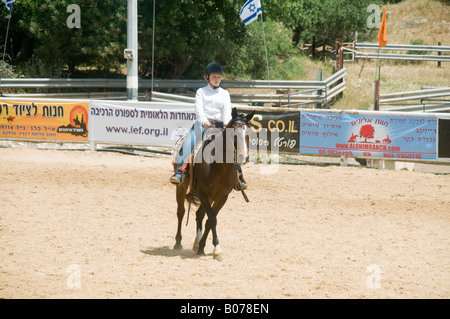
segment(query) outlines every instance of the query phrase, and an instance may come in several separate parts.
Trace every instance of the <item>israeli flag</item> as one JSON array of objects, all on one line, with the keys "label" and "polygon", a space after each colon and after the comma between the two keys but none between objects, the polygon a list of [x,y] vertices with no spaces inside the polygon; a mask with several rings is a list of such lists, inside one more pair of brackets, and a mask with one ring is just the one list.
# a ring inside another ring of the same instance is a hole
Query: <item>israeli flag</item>
[{"label": "israeli flag", "polygon": [[258,18],[258,15],[262,14],[261,4],[260,0],[248,0],[243,6],[240,12],[240,17],[246,26],[247,25],[254,21]]},{"label": "israeli flag", "polygon": [[13,3],[17,0],[2,0],[5,4],[8,10],[11,10],[11,7],[12,3]]}]

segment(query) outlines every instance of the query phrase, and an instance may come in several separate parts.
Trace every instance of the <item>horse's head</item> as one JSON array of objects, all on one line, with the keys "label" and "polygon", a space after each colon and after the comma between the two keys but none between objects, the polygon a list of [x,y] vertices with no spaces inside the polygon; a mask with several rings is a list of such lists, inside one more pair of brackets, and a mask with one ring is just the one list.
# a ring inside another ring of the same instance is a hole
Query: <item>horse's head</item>
[{"label": "horse's head", "polygon": [[248,161],[249,157],[249,135],[250,125],[249,121],[253,118],[255,111],[253,111],[245,116],[238,113],[236,108],[232,108],[232,118],[227,126],[227,133],[228,137],[233,136],[233,144],[235,151],[235,156],[234,161],[238,164],[244,164]]}]

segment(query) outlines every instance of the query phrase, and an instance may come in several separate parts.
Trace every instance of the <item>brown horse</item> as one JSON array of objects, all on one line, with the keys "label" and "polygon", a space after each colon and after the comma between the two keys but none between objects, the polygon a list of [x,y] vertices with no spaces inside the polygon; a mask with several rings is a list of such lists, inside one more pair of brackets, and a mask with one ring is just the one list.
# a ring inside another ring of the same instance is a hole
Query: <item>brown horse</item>
[{"label": "brown horse", "polygon": [[[210,230],[212,230],[214,250],[213,254],[214,258],[219,258],[221,251],[216,229],[217,221],[217,214],[224,205],[230,193],[238,182],[238,174],[237,165],[244,164],[248,161],[249,155],[248,148],[249,140],[248,136],[250,129],[249,122],[254,115],[254,111],[244,116],[232,108],[232,118],[224,130],[205,130],[203,150],[196,157],[194,169],[185,168],[186,174],[183,182],[177,185],[176,192],[178,225],[174,249],[182,249],[181,241],[182,237],[181,232],[182,222],[185,212],[185,200],[189,201],[189,205],[193,202],[199,206],[196,212],[197,232],[193,249],[200,255],[204,254],[204,248]],[[204,235],[202,231],[202,224],[205,213],[207,217]],[[214,131],[211,140],[208,139],[208,131]],[[194,179],[190,184],[190,178]],[[189,172],[193,172],[192,177]]]}]

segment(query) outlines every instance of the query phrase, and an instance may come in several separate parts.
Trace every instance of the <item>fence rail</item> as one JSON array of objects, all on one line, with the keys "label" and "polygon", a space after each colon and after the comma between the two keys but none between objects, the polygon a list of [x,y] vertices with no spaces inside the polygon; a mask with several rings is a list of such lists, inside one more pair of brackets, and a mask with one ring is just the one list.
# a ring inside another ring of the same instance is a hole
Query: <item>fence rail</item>
[{"label": "fence rail", "polygon": [[[388,44],[382,48],[380,49],[383,50],[399,50],[422,51],[426,51],[431,52],[429,51],[444,52],[450,52],[450,46],[430,45],[416,45],[410,44],[412,45],[402,44]],[[380,44],[376,43],[356,43],[355,46],[356,49],[365,49],[378,50]]]},{"label": "fence rail", "polygon": [[[222,86],[228,89],[271,89],[284,92],[279,94],[231,94],[231,103],[244,103],[248,104],[259,103],[274,103],[280,106],[290,106],[304,104],[322,104],[327,105],[338,94],[345,90],[345,80],[346,70],[344,68],[323,81],[310,81],[250,80],[246,81],[238,80],[224,80]],[[42,78],[26,79],[22,78],[8,79],[2,78],[0,82],[1,89],[34,89],[38,90],[53,89],[81,90],[83,92],[59,93],[13,94],[3,96],[18,97],[60,97],[79,98],[84,97],[98,99],[102,98],[115,99],[126,99],[126,79],[56,79]],[[139,95],[140,99],[152,99],[156,101],[173,101],[189,103],[193,103],[193,97],[176,94],[167,94],[155,91],[159,89],[177,89],[181,88],[193,91],[206,84],[204,80],[162,80],[158,79],[153,81],[154,92]],[[139,79],[139,89],[149,91],[152,84],[149,79]],[[106,92],[89,92],[93,89],[104,89]],[[117,92],[117,89],[123,89],[125,92]],[[109,92],[105,90],[116,90],[116,92]]]},{"label": "fence rail", "polygon": [[[435,112],[450,112],[450,87],[441,87],[439,88],[427,88],[420,90],[405,92],[401,92],[384,94],[380,94],[379,101],[380,105],[387,107],[389,111],[412,111]],[[445,97],[449,97],[449,99],[445,99]]]},{"label": "fence rail", "polygon": [[[395,44],[388,44],[380,49],[378,43],[354,43],[354,50],[347,48],[343,49],[352,52],[354,58],[383,59],[399,60],[420,61],[449,62],[450,62],[450,55],[442,55],[439,53],[450,53],[450,46],[430,45],[417,45]],[[406,54],[394,53],[383,53],[383,51],[409,51],[414,52],[418,51],[427,52],[438,52],[438,55],[428,54],[412,54],[404,53]],[[363,52],[359,50],[380,50],[380,52]]]},{"label": "fence rail", "polygon": [[[62,79],[40,78],[1,78],[0,85],[2,89],[15,88],[61,88],[84,89],[98,88],[109,89],[126,88],[126,79]],[[273,80],[269,81],[265,80],[223,80],[221,85],[227,88],[237,88],[241,89],[245,88],[266,89],[311,89],[323,85],[323,81],[287,81]],[[189,89],[197,89],[205,84],[205,80],[175,80],[155,79],[153,84],[156,89],[184,88]],[[147,79],[139,79],[139,89],[147,89],[151,88],[151,80]]]}]

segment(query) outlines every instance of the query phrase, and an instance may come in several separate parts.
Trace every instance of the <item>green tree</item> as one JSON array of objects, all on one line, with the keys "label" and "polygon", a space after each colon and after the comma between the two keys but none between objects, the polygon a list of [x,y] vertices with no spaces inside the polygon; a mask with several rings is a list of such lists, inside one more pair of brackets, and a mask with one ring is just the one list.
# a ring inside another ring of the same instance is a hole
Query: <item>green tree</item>
[{"label": "green tree", "polygon": [[309,44],[313,37],[319,40],[324,40],[326,43],[333,44],[336,38],[340,38],[345,26],[345,41],[352,41],[355,30],[363,36],[370,31],[367,27],[366,22],[369,15],[367,8],[370,4],[378,2],[373,0],[360,0],[356,1],[350,0],[329,0],[325,1],[319,0],[303,0],[303,13],[296,27],[296,31],[300,39]]},{"label": "green tree", "polygon": [[[197,78],[202,76],[206,64],[212,61],[216,61],[222,64],[228,72],[238,75],[246,74],[253,77],[260,77],[266,74],[265,56],[260,21],[254,22],[248,26],[244,26],[238,14],[246,0],[174,0],[174,1],[156,1],[155,55],[154,59],[155,67],[155,77],[170,78]],[[288,30],[296,24],[302,9],[303,0],[269,0],[262,2],[269,54],[271,64],[275,63],[280,57],[292,52],[292,44],[285,34],[294,35]],[[144,1],[139,8],[139,12],[144,15],[140,23],[140,28],[143,32],[139,41],[142,48],[139,55],[141,76],[151,76],[152,28],[153,1]],[[283,36],[279,37],[282,32]]]},{"label": "green tree", "polygon": [[29,29],[35,39],[34,62],[42,65],[39,71],[42,76],[61,76],[61,70],[67,66],[71,74],[75,72],[76,68],[83,65],[97,68],[106,75],[111,68],[118,68],[123,61],[121,58],[123,49],[126,43],[126,2],[113,0],[94,1],[90,0],[78,0],[77,3],[80,7],[81,15],[81,28],[70,28],[67,24],[67,19],[71,13],[67,12],[67,8],[74,0],[37,0],[29,3],[33,13],[30,20]]},{"label": "green tree", "polygon": [[[240,43],[244,35],[244,27],[240,22],[238,14],[241,0],[222,0],[218,1],[206,0],[175,0],[171,1],[156,1],[155,38],[155,77],[171,78],[190,77],[197,77],[202,74],[206,63],[215,60],[225,65],[230,52],[235,45]],[[139,40],[141,48],[139,59],[140,63],[140,72],[142,76],[150,76],[151,70],[152,51],[153,1],[145,1],[139,7],[139,11],[143,16],[140,23],[141,36]]]},{"label": "green tree", "polygon": [[[261,24],[258,20],[245,27],[239,17],[239,11],[246,0],[186,0],[156,1],[155,57],[152,57],[153,17],[153,0],[139,1],[139,29],[142,33],[139,38],[139,73],[141,77],[150,77],[152,60],[155,62],[155,78],[200,78],[208,62],[215,61],[221,63],[229,74],[246,77],[265,78],[267,74]],[[111,76],[110,71],[119,71],[124,65],[123,50],[126,46],[127,14],[127,0],[19,0],[14,5],[7,61],[28,76],[79,76],[81,67],[98,70],[96,76]],[[299,41],[310,42],[314,35],[318,41],[324,39],[330,43],[340,36],[345,25],[347,39],[353,36],[354,30],[363,33],[368,30],[365,24],[368,16],[367,7],[374,0],[262,0],[262,6],[270,67],[273,68],[281,63],[294,63],[295,47]],[[68,28],[67,23],[68,16],[67,7],[73,3],[79,5],[81,10],[81,28]],[[0,21],[0,36],[5,35],[7,19]],[[70,74],[62,74],[67,68]]]},{"label": "green tree", "polygon": [[[31,57],[34,43],[33,35],[31,33],[29,29],[29,23],[32,16],[32,10],[31,6],[32,0],[21,0],[14,3],[12,12],[8,11],[2,2],[0,6],[0,43],[1,53],[3,54],[5,39],[9,18],[11,18],[5,57],[5,62],[18,64],[17,63],[25,61]],[[3,56],[1,58],[3,61]]]},{"label": "green tree", "polygon": [[[246,37],[240,45],[235,47],[230,57],[230,62],[228,65],[228,71],[239,77],[251,77],[259,79],[268,79],[267,66],[264,43],[264,37],[261,22],[258,20],[246,26]],[[266,20],[264,23],[264,27],[267,49],[267,55],[270,69],[274,69],[277,63],[288,61],[291,56],[295,55],[295,51],[292,45],[292,32],[284,27],[284,25],[276,21]]]}]

